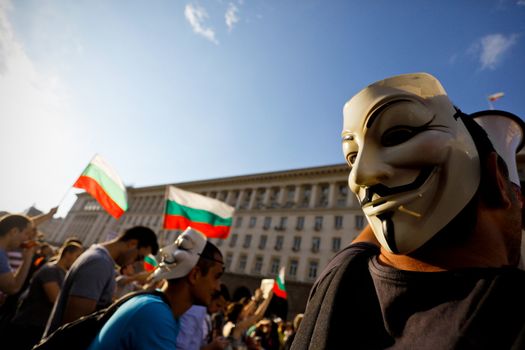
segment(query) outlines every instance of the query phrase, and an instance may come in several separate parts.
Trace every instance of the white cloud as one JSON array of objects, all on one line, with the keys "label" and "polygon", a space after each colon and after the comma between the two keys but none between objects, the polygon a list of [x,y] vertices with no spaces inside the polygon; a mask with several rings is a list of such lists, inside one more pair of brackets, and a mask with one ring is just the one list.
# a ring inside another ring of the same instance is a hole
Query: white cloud
[{"label": "white cloud", "polygon": [[518,0],[517,3],[517,5],[521,6],[525,6],[525,0]]},{"label": "white cloud", "polygon": [[500,34],[491,34],[483,37],[472,47],[470,51],[479,55],[480,65],[481,63],[481,69],[495,69],[497,65],[501,62],[502,58],[517,41],[518,35],[514,34],[507,36]]},{"label": "white cloud", "polygon": [[227,10],[225,14],[225,21],[229,31],[231,31],[236,23],[239,21],[238,13],[239,11],[237,7],[232,3],[229,3],[228,9]]},{"label": "white cloud", "polygon": [[204,21],[209,17],[206,11],[203,7],[196,5],[190,4],[185,5],[185,16],[188,21],[192,27],[193,31],[199,35],[216,44],[220,44],[219,43],[215,36],[215,33],[212,28],[204,26]]}]

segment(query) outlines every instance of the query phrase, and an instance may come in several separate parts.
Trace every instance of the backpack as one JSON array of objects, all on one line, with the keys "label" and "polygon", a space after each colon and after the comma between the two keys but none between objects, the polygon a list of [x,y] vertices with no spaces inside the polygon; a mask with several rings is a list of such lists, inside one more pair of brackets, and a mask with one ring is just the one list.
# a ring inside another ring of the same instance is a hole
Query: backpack
[{"label": "backpack", "polygon": [[169,304],[165,294],[160,291],[155,290],[153,291],[139,291],[127,294],[116,301],[108,307],[94,312],[88,315],[82,317],[74,321],[63,325],[56,330],[33,347],[33,350],[53,350],[70,349],[74,347],[74,349],[83,350],[88,348],[104,325],[119,308],[122,305],[129,300],[139,295],[149,294],[159,296],[165,303]]}]

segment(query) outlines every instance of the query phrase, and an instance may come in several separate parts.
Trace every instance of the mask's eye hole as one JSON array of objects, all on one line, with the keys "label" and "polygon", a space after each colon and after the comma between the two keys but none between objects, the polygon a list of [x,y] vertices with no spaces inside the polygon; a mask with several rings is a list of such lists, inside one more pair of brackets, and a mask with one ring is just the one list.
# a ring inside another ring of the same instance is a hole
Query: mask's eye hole
[{"label": "mask's eye hole", "polygon": [[351,169],[352,168],[356,160],[357,156],[357,152],[351,152],[353,153],[349,153],[346,157],[346,160]]},{"label": "mask's eye hole", "polygon": [[392,128],[388,130],[382,135],[381,140],[381,144],[386,147],[398,145],[409,140],[418,133],[416,129],[404,126],[398,126]]}]

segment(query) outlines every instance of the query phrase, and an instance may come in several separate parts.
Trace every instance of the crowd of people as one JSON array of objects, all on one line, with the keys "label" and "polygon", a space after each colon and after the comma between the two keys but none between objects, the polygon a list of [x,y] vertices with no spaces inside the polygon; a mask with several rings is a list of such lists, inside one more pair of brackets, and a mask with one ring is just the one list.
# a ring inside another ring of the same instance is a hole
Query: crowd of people
[{"label": "crowd of people", "polygon": [[[353,97],[344,107],[343,152],[350,168],[348,185],[359,201],[370,225],[351,243],[333,258],[313,286],[305,312],[289,322],[267,314],[272,294],[257,290],[242,297],[231,297],[227,287],[220,283],[224,268],[222,253],[201,233],[189,227],[169,245],[159,250],[156,234],[150,228],[139,226],[128,229],[115,239],[84,249],[81,242],[71,237],[55,255],[52,247],[37,238],[36,225],[55,213],[35,218],[11,214],[0,218],[0,289],[2,296],[0,314],[1,342],[13,349],[29,349],[41,339],[62,331],[62,326],[110,305],[119,297],[127,298],[88,343],[87,349],[276,349],[333,349],[346,348],[369,349],[525,349],[525,277],[520,251],[525,208],[516,167],[516,153],[523,143],[525,124],[509,112],[485,111],[467,115],[452,104],[440,82],[430,74],[418,73],[393,77],[372,84]],[[158,255],[159,265],[151,272],[142,272],[141,263],[149,254]],[[78,348],[71,344],[61,344],[65,348]]]},{"label": "crowd of people", "polygon": [[[158,294],[139,293],[120,307],[89,345],[89,349],[184,349],[188,350],[207,349],[288,349],[298,326],[274,316],[265,318],[272,294],[264,298],[260,288],[254,291],[253,296],[242,293],[231,299],[228,287],[219,283],[224,267],[221,252],[199,232],[188,228],[176,241],[159,251],[156,234],[149,228],[141,226],[132,227],[113,240],[93,245],[86,250],[78,239],[70,237],[58,249],[46,242],[43,235],[38,232],[36,225],[53,216],[54,210],[39,218],[30,218],[24,215],[10,214],[0,218],[0,289],[2,297],[0,304],[0,341],[11,349],[30,349],[62,326],[109,306],[116,301],[138,291],[163,291]],[[144,271],[144,256],[158,254],[161,261],[156,270]]]}]

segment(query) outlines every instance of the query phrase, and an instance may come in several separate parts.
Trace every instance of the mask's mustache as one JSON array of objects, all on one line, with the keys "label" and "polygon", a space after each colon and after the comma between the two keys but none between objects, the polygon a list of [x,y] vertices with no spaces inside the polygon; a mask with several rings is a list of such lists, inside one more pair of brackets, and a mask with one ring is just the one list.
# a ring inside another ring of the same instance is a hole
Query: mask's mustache
[{"label": "mask's mustache", "polygon": [[427,167],[422,169],[422,170],[415,180],[411,183],[391,188],[386,186],[382,184],[378,184],[365,189],[365,195],[360,201],[361,207],[371,202],[374,194],[376,194],[380,197],[384,197],[389,196],[400,193],[411,191],[416,189],[423,185],[429,177],[433,171],[434,167]]}]

